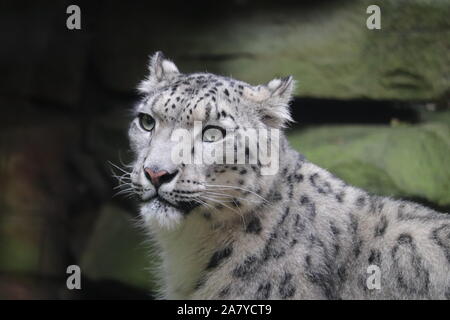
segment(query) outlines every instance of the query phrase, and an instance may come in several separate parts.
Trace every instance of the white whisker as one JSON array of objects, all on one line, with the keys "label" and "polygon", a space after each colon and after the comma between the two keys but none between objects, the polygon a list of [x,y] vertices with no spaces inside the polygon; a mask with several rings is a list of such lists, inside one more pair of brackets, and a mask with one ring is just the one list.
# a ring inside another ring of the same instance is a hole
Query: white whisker
[{"label": "white whisker", "polygon": [[244,227],[246,225],[244,216],[243,215],[239,208],[236,204],[235,202],[235,204],[239,211],[239,212],[228,206],[223,203],[223,201],[221,201],[214,199],[210,197],[200,196],[204,199],[210,201],[216,202],[224,206],[232,211],[238,215],[242,219]]},{"label": "white whisker", "polygon": [[218,189],[222,188],[227,189],[231,189],[242,190],[242,191],[251,193],[260,198],[266,202],[268,202],[269,201],[255,192],[251,190],[244,188],[236,186],[227,185],[209,184],[204,184],[204,186],[209,187],[217,188]]}]

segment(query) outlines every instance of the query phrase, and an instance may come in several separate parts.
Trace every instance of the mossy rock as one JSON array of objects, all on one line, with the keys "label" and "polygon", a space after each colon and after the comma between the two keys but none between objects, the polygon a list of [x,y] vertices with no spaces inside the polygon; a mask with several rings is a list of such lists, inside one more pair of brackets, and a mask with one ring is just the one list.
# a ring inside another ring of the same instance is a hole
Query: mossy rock
[{"label": "mossy rock", "polygon": [[[177,11],[170,6],[153,5],[149,8],[143,3],[138,7],[133,3],[122,2],[112,3],[107,6],[98,26],[100,34],[97,42],[93,43],[94,63],[100,79],[108,89],[118,92],[133,92],[136,85],[146,74],[147,55],[157,50],[161,50],[178,65],[182,72],[206,71],[234,77],[255,84],[268,81],[274,77],[292,75],[299,82],[294,95],[304,97],[349,99],[356,98],[411,100],[440,99],[449,88],[450,58],[448,51],[450,43],[449,1],[423,0],[394,0],[374,1],[370,0],[336,1],[246,1],[211,2],[189,5],[189,10],[199,14],[198,19],[185,14],[183,10]],[[368,6],[377,4],[381,10],[381,30],[369,30],[366,25]],[[152,19],[148,19],[148,9],[154,12]]]},{"label": "mossy rock", "polygon": [[420,198],[440,206],[450,206],[450,127],[443,123],[428,123],[419,125],[403,125],[395,127],[385,126],[324,126],[302,130],[294,130],[289,133],[289,139],[294,148],[305,155],[310,161],[329,170],[350,184],[360,187],[377,194],[397,197]]},{"label": "mossy rock", "polygon": [[[449,88],[450,57],[448,50],[450,43],[450,20],[448,16],[450,2],[414,0],[408,1],[388,0],[376,3],[366,0],[325,2],[309,6],[300,3],[283,6],[267,2],[257,7],[241,7],[230,17],[217,19],[209,26],[200,30],[190,27],[185,29],[186,38],[184,46],[174,45],[180,34],[168,34],[160,44],[161,48],[174,58],[184,71],[205,70],[225,74],[256,84],[267,81],[276,76],[293,75],[298,82],[295,94],[302,97],[333,98],[345,99],[358,98],[410,100],[440,99]],[[381,30],[369,30],[366,26],[367,6],[378,3],[381,10]]]}]

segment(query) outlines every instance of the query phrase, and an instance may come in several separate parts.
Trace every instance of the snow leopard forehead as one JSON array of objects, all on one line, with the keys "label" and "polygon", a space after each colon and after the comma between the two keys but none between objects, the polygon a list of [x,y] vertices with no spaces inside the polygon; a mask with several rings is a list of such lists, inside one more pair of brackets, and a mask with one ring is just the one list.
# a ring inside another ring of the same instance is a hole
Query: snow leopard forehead
[{"label": "snow leopard forehead", "polygon": [[251,87],[244,82],[229,78],[208,73],[194,73],[192,74],[180,74],[172,78],[170,82],[163,86],[155,90],[148,92],[142,103],[138,108],[138,112],[149,112],[160,120],[166,122],[182,125],[192,126],[195,121],[208,122],[212,121],[233,123],[235,128],[238,125],[236,119],[241,112],[243,107],[252,107],[247,103],[242,101],[245,88]]},{"label": "snow leopard forehead", "polygon": [[254,86],[238,80],[208,73],[181,74],[173,62],[166,59],[160,51],[151,56],[149,67],[149,74],[145,80],[141,82],[139,89],[146,97],[137,108],[137,113],[150,113],[161,121],[182,125],[191,125],[195,121],[222,121],[226,118],[231,122],[236,122],[237,116],[240,124],[260,126],[265,125],[271,127],[279,128],[292,121],[288,104],[291,98],[294,82],[292,77],[278,78],[272,80],[266,84]]}]

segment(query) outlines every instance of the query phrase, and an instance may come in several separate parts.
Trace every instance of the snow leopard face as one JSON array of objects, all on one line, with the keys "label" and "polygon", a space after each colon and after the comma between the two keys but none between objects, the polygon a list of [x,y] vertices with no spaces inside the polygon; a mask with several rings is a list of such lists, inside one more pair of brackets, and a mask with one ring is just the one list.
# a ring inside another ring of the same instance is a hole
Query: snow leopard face
[{"label": "snow leopard face", "polygon": [[141,102],[135,109],[135,117],[129,128],[130,143],[135,156],[131,178],[133,188],[142,201],[141,214],[147,220],[154,220],[161,226],[169,227],[177,224],[189,214],[200,214],[207,218],[214,216],[226,220],[228,211],[240,210],[248,204],[258,202],[260,195],[270,180],[276,178],[276,170],[270,174],[262,174],[264,169],[274,164],[273,160],[264,162],[260,157],[260,142],[258,132],[262,131],[274,148],[278,148],[276,132],[291,120],[288,105],[293,85],[292,78],[275,79],[264,85],[252,86],[244,82],[207,73],[181,74],[173,62],[166,60],[160,52],[151,57],[149,68],[150,74],[141,84],[139,88],[144,97]]}]

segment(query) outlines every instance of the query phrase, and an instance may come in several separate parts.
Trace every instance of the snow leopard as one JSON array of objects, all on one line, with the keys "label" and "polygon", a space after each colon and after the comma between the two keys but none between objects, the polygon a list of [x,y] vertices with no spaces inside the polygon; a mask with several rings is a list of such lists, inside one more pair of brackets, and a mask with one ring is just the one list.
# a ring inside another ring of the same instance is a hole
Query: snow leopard
[{"label": "snow leopard", "polygon": [[[276,78],[263,85],[253,85],[228,77],[205,72],[185,74],[180,72],[175,64],[158,51],[151,56],[147,76],[138,87],[142,97],[134,108],[128,134],[134,159],[127,177],[133,193],[139,198],[141,223],[155,244],[160,260],[158,297],[162,299],[382,299],[450,299],[450,216],[412,202],[374,195],[344,182],[326,170],[310,162],[290,146],[284,132],[292,119],[289,106],[293,96],[294,82],[293,77]],[[278,130],[280,134],[276,142],[278,167],[275,173],[263,175],[263,169],[269,165],[260,161],[247,161],[255,151],[238,138],[231,146],[237,153],[237,144],[244,147],[245,161],[207,162],[175,161],[173,149],[180,145],[172,136],[179,128],[195,142],[188,150],[191,156],[212,148],[223,146],[227,139],[245,134],[250,128],[272,130]]]}]

